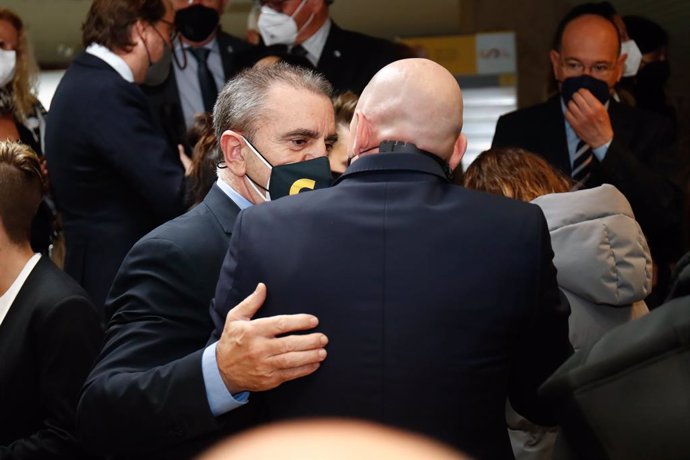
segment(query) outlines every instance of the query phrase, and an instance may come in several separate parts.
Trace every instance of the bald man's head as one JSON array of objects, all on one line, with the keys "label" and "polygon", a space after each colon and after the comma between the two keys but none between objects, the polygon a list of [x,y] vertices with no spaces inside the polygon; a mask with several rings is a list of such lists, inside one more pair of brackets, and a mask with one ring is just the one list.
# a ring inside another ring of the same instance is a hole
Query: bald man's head
[{"label": "bald man's head", "polygon": [[368,458],[386,460],[462,460],[466,457],[446,446],[421,436],[366,422],[329,419],[320,419],[277,423],[249,431],[220,444],[198,460],[309,460],[316,459],[345,460],[361,458]]},{"label": "bald man's head", "polygon": [[374,150],[382,141],[389,140],[402,141],[415,144],[419,148],[434,154],[449,162],[452,169],[456,166],[465,150],[466,144],[465,138],[461,134],[463,105],[461,92],[458,82],[445,68],[430,60],[416,58],[396,61],[380,70],[372,79],[362,93],[353,118],[351,129],[354,137],[353,152],[355,156]]}]

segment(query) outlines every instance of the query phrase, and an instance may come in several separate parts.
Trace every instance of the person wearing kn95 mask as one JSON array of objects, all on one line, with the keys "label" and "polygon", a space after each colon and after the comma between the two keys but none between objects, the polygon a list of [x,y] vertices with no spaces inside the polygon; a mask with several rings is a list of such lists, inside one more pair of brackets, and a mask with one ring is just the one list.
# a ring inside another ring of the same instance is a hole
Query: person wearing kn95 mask
[{"label": "person wearing kn95 mask", "polygon": [[405,47],[386,40],[342,29],[330,19],[329,6],[334,0],[260,0],[261,9],[258,21],[258,29],[265,46],[285,45],[288,52],[305,57],[332,83],[336,94],[349,90],[359,94],[376,72],[389,63],[405,57],[410,57],[410,51]]},{"label": "person wearing kn95 mask", "polygon": [[193,124],[194,116],[198,113],[211,113],[218,93],[222,89],[225,82],[241,69],[238,56],[251,47],[248,43],[221,30],[220,19],[230,0],[172,0],[176,33],[172,48],[173,52],[168,53],[143,87],[155,115],[164,129],[169,143],[176,148],[179,144],[183,147],[187,155],[191,155],[192,146],[187,139],[187,131]]},{"label": "person wearing kn95 mask", "polygon": [[[621,52],[620,34],[611,16],[601,12],[601,5],[588,3],[575,6],[559,23],[550,56],[553,72],[560,91],[546,102],[502,116],[498,121],[492,147],[518,147],[538,154],[577,183],[577,188],[591,188],[606,183],[612,184],[622,192],[629,201],[650,245],[652,256],[662,274],[679,255],[681,210],[682,200],[680,188],[671,179],[671,175],[683,165],[669,166],[677,161],[672,142],[671,125],[655,114],[624,105],[611,98],[612,91],[623,75],[627,55]],[[662,280],[657,287],[659,294],[664,292]]]}]

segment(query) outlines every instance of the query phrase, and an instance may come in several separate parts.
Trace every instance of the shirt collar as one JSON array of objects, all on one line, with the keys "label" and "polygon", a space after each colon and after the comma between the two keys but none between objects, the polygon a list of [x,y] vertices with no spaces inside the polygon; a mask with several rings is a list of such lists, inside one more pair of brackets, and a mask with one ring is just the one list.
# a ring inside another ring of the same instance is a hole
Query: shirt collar
[{"label": "shirt collar", "polygon": [[316,67],[323,51],[332,24],[330,19],[327,19],[321,27],[310,37],[301,44],[304,49],[308,52],[307,57]]},{"label": "shirt collar", "polygon": [[111,50],[104,46],[96,43],[91,43],[86,49],[87,53],[97,57],[104,61],[114,69],[122,78],[131,83],[134,83],[133,73],[130,67],[122,58],[111,51]]},{"label": "shirt collar", "polygon": [[29,259],[17,277],[8,289],[0,298],[0,326],[5,318],[16,297],[23,286],[26,280],[38,262],[41,256],[40,254],[36,253]]},{"label": "shirt collar", "polygon": [[216,183],[219,187],[241,210],[249,207],[253,205],[250,201],[245,198],[236,191],[229,185],[226,182],[219,178]]}]

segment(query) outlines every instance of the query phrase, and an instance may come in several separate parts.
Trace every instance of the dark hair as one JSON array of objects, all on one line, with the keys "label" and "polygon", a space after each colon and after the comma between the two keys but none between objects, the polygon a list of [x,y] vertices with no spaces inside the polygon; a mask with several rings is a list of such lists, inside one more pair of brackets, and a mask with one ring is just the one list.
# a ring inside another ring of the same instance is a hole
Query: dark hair
[{"label": "dark hair", "polygon": [[578,18],[587,15],[593,15],[598,16],[608,21],[616,31],[616,35],[618,39],[619,48],[620,48],[621,40],[620,32],[614,20],[617,13],[614,7],[608,2],[600,2],[596,3],[586,3],[575,6],[564,16],[557,27],[552,46],[553,49],[560,52],[562,43],[562,39],[564,31],[568,24]]},{"label": "dark hair", "polygon": [[193,124],[188,131],[188,141],[193,145],[192,164],[191,170],[189,176],[189,201],[194,204],[200,203],[209,191],[217,179],[216,166],[219,160],[217,140],[214,131],[211,114],[206,113],[199,113],[194,116],[194,120]]},{"label": "dark hair", "polygon": [[29,243],[31,236],[31,225],[43,196],[42,181],[39,157],[27,146],[18,142],[8,141],[0,141],[0,203],[0,217],[2,225],[10,240],[16,244]]},{"label": "dark hair", "polygon": [[635,41],[640,50],[643,54],[659,50],[668,46],[669,39],[668,34],[663,27],[647,18],[639,16],[625,16],[623,19],[627,29],[629,37]]},{"label": "dark hair", "polygon": [[154,24],[162,19],[166,14],[165,0],[94,0],[89,10],[86,20],[82,26],[82,39],[85,47],[92,43],[97,43],[111,50],[118,50],[129,51],[134,45],[130,38],[132,25],[138,20],[142,20],[150,24]]},{"label": "dark hair", "polygon": [[549,164],[542,158],[535,154],[519,148],[493,148],[480,154],[470,165],[464,175],[464,183],[465,187],[495,194],[524,201],[530,201],[542,195],[553,193],[560,193],[569,191],[571,187],[570,180]]}]

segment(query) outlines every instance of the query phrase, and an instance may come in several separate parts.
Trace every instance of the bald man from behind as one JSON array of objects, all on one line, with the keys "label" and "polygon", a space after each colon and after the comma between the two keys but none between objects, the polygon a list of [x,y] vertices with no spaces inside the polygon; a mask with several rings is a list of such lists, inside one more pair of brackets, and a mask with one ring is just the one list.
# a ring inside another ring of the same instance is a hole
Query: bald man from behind
[{"label": "bald man from behind", "polygon": [[507,396],[518,412],[541,426],[555,423],[551,415],[537,398],[537,388],[570,353],[567,324],[569,307],[559,294],[548,231],[542,213],[536,206],[461,188],[451,184],[450,172],[458,165],[467,145],[462,129],[462,95],[456,79],[440,65],[426,59],[408,59],[394,62],[377,73],[362,93],[351,125],[353,162],[334,187],[292,197],[240,212],[216,291],[212,314],[220,335],[227,310],[253,291],[258,282],[266,282],[271,293],[260,313],[266,315],[306,312],[319,316],[319,330],[329,336],[329,359],[315,373],[298,381],[285,383],[280,388],[256,395],[271,420],[308,416],[335,416],[365,419],[419,432],[448,443],[477,458],[513,459],[505,426],[504,407]]}]

